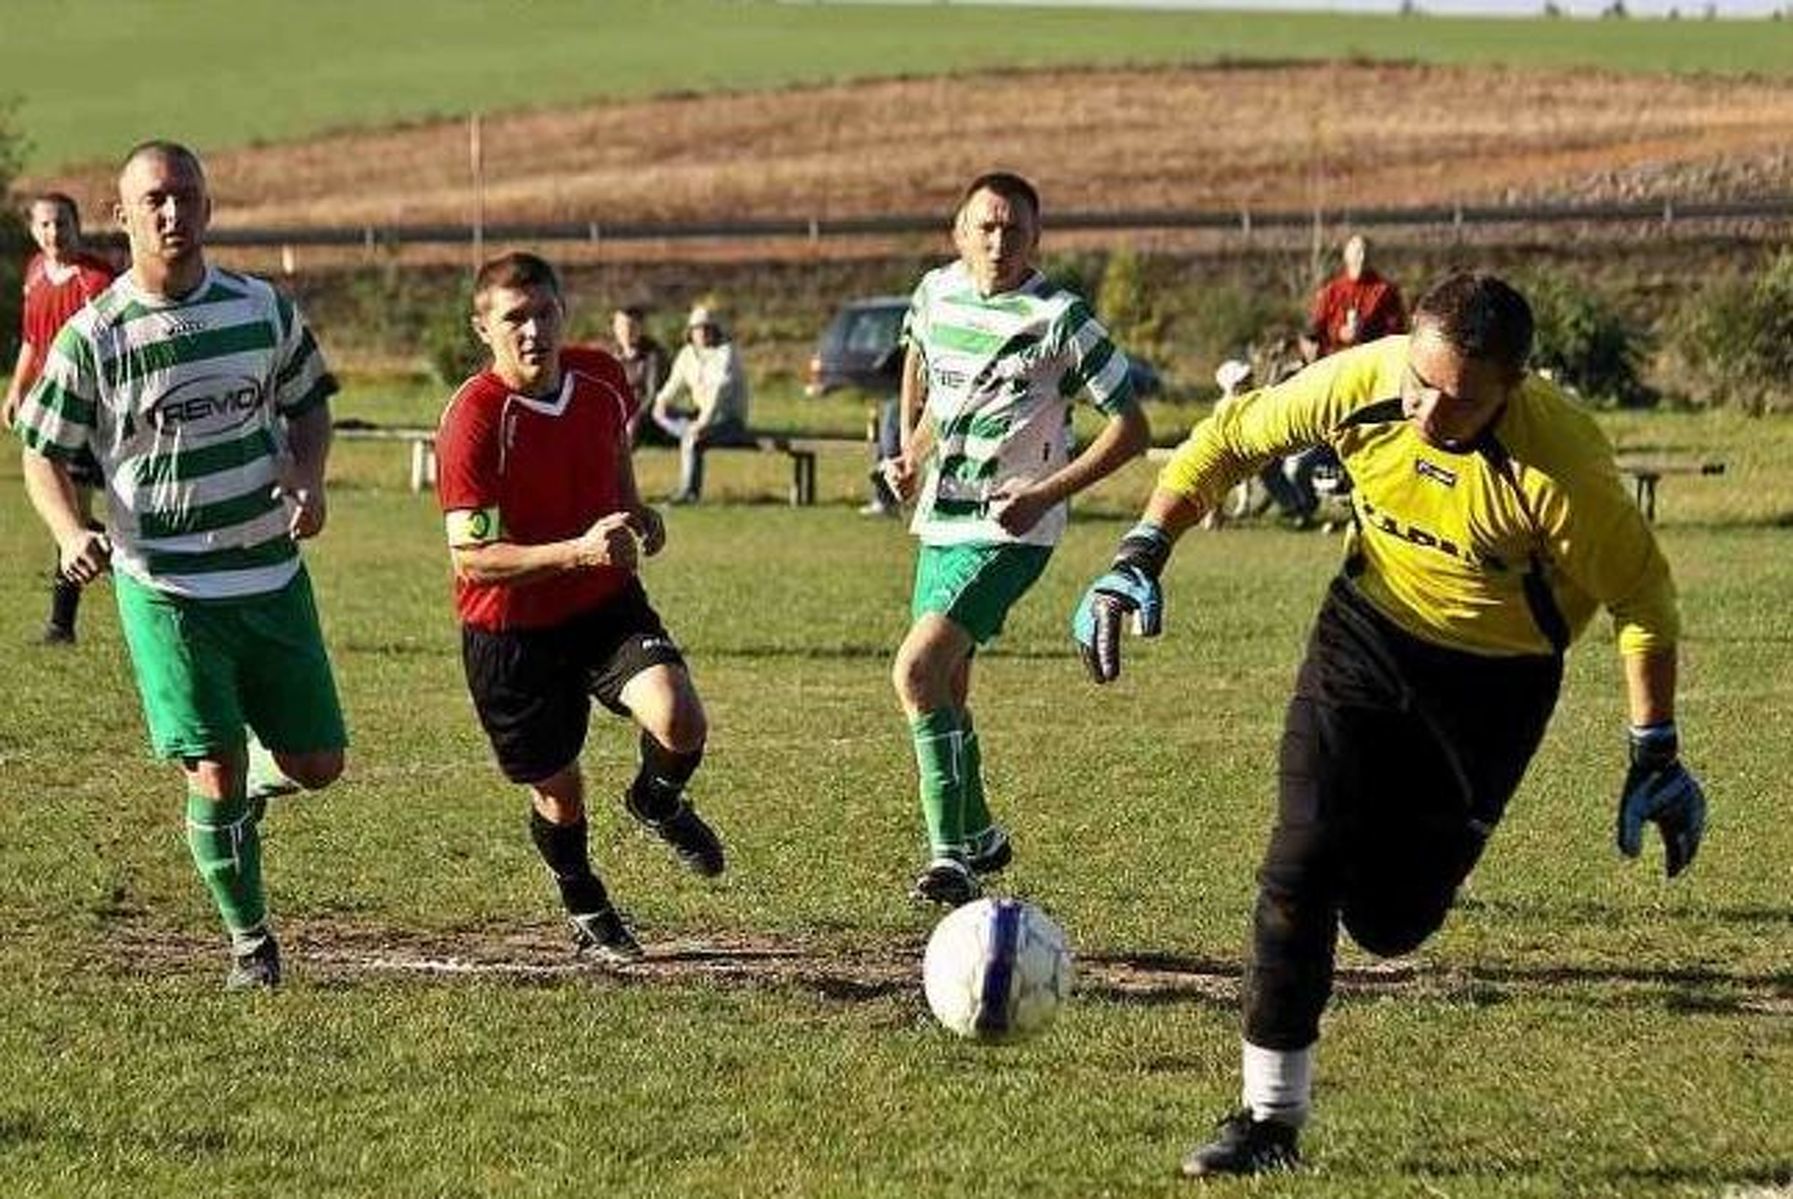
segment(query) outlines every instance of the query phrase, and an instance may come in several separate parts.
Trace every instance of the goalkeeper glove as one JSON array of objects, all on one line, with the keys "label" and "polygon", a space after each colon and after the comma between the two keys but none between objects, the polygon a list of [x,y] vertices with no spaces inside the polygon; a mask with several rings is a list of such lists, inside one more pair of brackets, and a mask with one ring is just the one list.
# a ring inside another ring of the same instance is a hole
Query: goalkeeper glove
[{"label": "goalkeeper glove", "polygon": [[1120,629],[1123,618],[1131,615],[1135,633],[1147,637],[1158,636],[1162,628],[1163,600],[1158,578],[1172,548],[1169,536],[1158,525],[1142,520],[1122,540],[1108,572],[1098,578],[1084,594],[1073,616],[1073,635],[1084,663],[1097,684],[1112,682],[1120,672]]},{"label": "goalkeeper glove", "polygon": [[1635,858],[1641,852],[1644,822],[1657,824],[1665,843],[1667,877],[1674,878],[1691,863],[1699,848],[1706,817],[1706,799],[1695,777],[1678,761],[1678,735],[1673,721],[1645,726],[1633,726],[1630,731],[1630,762],[1618,808],[1617,846],[1625,856]]}]

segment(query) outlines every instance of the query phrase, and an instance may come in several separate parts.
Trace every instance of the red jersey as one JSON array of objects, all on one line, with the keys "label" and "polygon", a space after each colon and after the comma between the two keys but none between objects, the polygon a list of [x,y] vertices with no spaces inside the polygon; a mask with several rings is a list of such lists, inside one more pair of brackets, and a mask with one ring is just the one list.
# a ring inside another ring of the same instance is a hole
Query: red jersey
[{"label": "red jersey", "polygon": [[27,389],[35,381],[55,336],[68,319],[109,287],[117,273],[101,259],[84,253],[72,255],[54,276],[49,263],[40,252],[33,256],[26,268],[23,285],[22,337],[33,348],[30,358],[21,374],[21,389]]},{"label": "red jersey", "polygon": [[[602,516],[624,510],[617,465],[637,403],[619,362],[603,349],[565,348],[561,355],[563,378],[558,394],[548,400],[517,395],[488,370],[466,381],[444,410],[436,440],[439,502],[444,513],[497,511],[497,540],[528,546],[576,538]],[[595,607],[620,591],[634,575],[616,567],[602,566],[516,584],[480,584],[456,576],[456,604],[462,623],[489,630],[548,627]]]},{"label": "red jersey", "polygon": [[1342,273],[1324,285],[1315,296],[1307,334],[1319,343],[1321,356],[1329,355],[1339,350],[1407,331],[1408,324],[1404,302],[1396,285],[1366,267],[1355,282]]}]

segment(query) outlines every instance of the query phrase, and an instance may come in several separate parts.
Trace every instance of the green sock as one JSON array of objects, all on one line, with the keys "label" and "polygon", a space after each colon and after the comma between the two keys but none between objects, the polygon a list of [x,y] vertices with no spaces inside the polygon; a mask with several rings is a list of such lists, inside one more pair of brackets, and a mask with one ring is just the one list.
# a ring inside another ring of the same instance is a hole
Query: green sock
[{"label": "green sock", "polygon": [[262,882],[259,837],[251,803],[243,797],[219,800],[189,793],[187,807],[187,837],[194,862],[213,897],[221,917],[235,941],[251,940],[263,934],[267,910]]},{"label": "green sock", "polygon": [[963,740],[958,711],[944,707],[911,719],[912,741],[918,765],[921,801],[932,853],[936,856],[965,857],[965,784]]},{"label": "green sock", "polygon": [[976,846],[992,825],[992,817],[987,805],[981,770],[981,754],[978,739],[969,709],[960,710],[962,737],[962,758],[964,777],[964,806],[963,829],[969,845]]}]

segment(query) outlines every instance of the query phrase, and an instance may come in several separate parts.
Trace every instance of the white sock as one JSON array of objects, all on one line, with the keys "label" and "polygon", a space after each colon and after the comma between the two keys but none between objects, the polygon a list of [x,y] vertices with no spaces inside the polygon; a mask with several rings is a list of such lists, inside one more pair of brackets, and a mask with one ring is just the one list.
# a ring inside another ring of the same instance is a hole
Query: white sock
[{"label": "white sock", "polygon": [[1291,1052],[1264,1048],[1242,1041],[1242,1102],[1256,1120],[1273,1120],[1299,1128],[1306,1120],[1310,1106],[1314,1044]]}]

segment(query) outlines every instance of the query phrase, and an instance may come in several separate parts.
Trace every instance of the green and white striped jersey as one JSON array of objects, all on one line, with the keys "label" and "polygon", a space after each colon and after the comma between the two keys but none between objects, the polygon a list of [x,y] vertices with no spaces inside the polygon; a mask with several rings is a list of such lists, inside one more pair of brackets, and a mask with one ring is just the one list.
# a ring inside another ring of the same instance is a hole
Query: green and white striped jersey
[{"label": "green and white striped jersey", "polygon": [[1071,403],[1080,390],[1105,414],[1115,415],[1133,404],[1127,362],[1081,297],[1052,283],[1036,270],[1015,290],[982,297],[962,262],[927,272],[914,292],[905,325],[904,339],[926,359],[927,407],[936,431],[936,448],[910,530],[927,544],[1016,542],[1052,546],[1066,527],[1068,505],[1060,503],[1020,538],[1007,534],[987,512],[988,495],[997,484],[1014,479],[1038,479],[1059,470],[1070,458]]},{"label": "green and white striped jersey", "polygon": [[337,389],[314,340],[293,304],[264,281],[212,267],[198,289],[175,301],[139,289],[128,272],[66,323],[52,344],[43,372],[22,407],[18,427],[27,447],[47,456],[70,460],[85,448],[99,461],[106,482],[114,566],[161,592],[197,598],[228,598],[273,592],[288,583],[299,569],[298,548],[288,534],[288,514],[274,492],[286,421],[324,402]]}]

